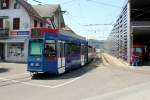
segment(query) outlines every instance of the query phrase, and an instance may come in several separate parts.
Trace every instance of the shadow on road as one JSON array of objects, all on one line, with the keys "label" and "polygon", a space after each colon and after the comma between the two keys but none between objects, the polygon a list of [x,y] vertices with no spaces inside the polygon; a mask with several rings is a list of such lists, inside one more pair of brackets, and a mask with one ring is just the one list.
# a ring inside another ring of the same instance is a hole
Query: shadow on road
[{"label": "shadow on road", "polygon": [[32,77],[32,79],[41,80],[58,80],[67,79],[79,77],[85,74],[86,73],[87,73],[97,68],[97,66],[98,68],[101,62],[102,62],[101,58],[96,58],[96,59],[92,61],[92,62],[81,68],[74,69],[67,72],[61,75],[57,75],[43,74],[37,74]]},{"label": "shadow on road", "polygon": [[10,69],[6,68],[0,68],[0,73],[8,72]]}]

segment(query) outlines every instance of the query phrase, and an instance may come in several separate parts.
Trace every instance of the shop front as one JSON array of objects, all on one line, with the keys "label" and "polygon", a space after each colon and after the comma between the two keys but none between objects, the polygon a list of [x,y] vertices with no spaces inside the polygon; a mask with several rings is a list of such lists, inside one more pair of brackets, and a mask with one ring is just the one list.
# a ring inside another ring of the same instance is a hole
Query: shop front
[{"label": "shop front", "polygon": [[18,40],[14,39],[10,39],[6,41],[5,46],[5,61],[12,62],[26,62],[27,60],[28,48],[27,44],[28,46],[27,41],[27,39],[16,39]]}]

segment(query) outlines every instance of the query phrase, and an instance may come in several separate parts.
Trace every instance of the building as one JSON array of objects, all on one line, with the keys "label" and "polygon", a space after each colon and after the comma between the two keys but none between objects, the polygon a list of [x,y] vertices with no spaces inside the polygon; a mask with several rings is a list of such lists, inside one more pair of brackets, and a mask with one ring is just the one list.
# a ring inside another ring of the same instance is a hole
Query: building
[{"label": "building", "polygon": [[[108,37],[106,42],[105,43],[105,48],[109,54],[110,53],[112,55],[122,59],[126,61],[130,64],[130,58],[133,52],[132,51],[133,46],[136,44],[142,44],[144,47],[144,51],[142,52],[147,51],[145,52],[150,53],[150,16],[150,11],[149,13],[150,7],[150,1],[146,0],[128,0],[125,4],[122,10],[120,15],[119,15],[117,20],[112,30],[112,31]],[[135,49],[139,50],[139,48],[137,48]]]},{"label": "building", "polygon": [[27,2],[27,0],[1,0],[0,3],[0,59],[2,60],[14,62],[26,62],[28,53],[28,41],[29,33],[31,28],[40,27],[58,28],[61,29],[61,28],[65,27],[65,25],[63,17],[63,11],[61,11],[61,9],[60,5],[32,5]]},{"label": "building", "polygon": [[100,40],[90,39],[88,40],[88,44],[96,48],[96,50],[100,52],[101,50],[101,53],[104,49],[104,40]]}]

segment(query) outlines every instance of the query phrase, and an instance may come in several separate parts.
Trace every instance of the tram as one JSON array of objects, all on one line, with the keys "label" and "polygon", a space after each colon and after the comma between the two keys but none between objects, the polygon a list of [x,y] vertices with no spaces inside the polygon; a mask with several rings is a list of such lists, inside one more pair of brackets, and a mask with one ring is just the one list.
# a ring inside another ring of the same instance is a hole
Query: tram
[{"label": "tram", "polygon": [[93,59],[94,59],[95,50],[92,46],[88,46],[88,42],[84,39],[73,36],[72,36],[65,34],[61,34],[58,29],[40,28],[33,28],[32,30],[31,28],[30,37],[28,43],[29,44],[27,66],[27,71],[28,71],[34,74],[41,73],[60,74],[61,74],[71,69],[77,68],[83,66],[88,63]]}]

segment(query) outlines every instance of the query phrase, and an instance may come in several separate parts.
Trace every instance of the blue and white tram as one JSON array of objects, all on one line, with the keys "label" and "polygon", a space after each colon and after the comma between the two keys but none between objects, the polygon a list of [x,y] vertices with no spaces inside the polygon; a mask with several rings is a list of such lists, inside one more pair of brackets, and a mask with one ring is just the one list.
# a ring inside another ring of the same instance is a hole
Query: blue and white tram
[{"label": "blue and white tram", "polygon": [[57,29],[39,28],[38,28],[31,29],[31,30],[29,42],[28,59],[28,64],[27,71],[31,72],[32,73],[38,73],[40,72],[54,74],[61,74],[67,71],[68,70],[82,66],[83,66],[88,63],[91,59],[93,59],[91,55],[92,55],[90,50],[90,56],[89,53],[88,53],[90,49],[88,51],[89,45],[88,47],[88,43],[86,40],[61,34],[59,32]]}]

